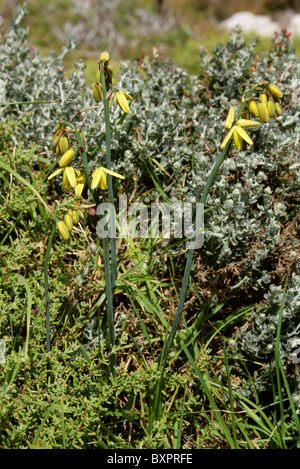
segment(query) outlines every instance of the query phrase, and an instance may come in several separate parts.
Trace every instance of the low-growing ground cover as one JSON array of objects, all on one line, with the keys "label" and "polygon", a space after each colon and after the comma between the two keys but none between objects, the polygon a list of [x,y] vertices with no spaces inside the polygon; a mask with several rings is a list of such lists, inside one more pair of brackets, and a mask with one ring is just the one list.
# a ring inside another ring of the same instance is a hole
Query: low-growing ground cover
[{"label": "low-growing ground cover", "polygon": [[[248,46],[238,30],[233,31],[227,43],[218,45],[211,54],[201,49],[199,74],[193,75],[155,54],[140,61],[122,63],[115,87],[131,96],[129,113],[122,97],[117,106],[118,95],[109,109],[110,132],[107,125],[105,100],[99,95],[113,82],[104,60],[94,80],[102,84],[101,93],[84,84],[84,63],[78,62],[69,77],[65,79],[61,56],[41,57],[29,48],[21,21],[25,11],[19,9],[12,27],[0,44],[1,146],[1,257],[0,338],[6,354],[0,369],[0,446],[11,448],[295,448],[299,440],[299,377],[296,352],[299,347],[299,230],[298,226],[299,136],[299,66],[288,31],[279,32],[263,55],[254,54],[255,40]],[[106,201],[106,190],[92,189],[89,181],[80,193],[74,194],[68,163],[49,181],[62,156],[54,144],[53,135],[66,136],[76,152],[71,162],[76,170],[95,177],[95,165],[107,167],[107,152],[111,157],[111,170],[126,179],[114,178],[113,197],[118,209],[119,195],[126,196],[129,203],[138,202],[148,209],[152,203],[194,203],[199,201],[221,153],[223,138],[231,132],[236,146],[225,146],[224,160],[205,199],[204,245],[194,251],[189,277],[183,274],[189,254],[184,238],[176,238],[174,228],[168,239],[160,233],[154,237],[118,237],[111,249],[99,238],[97,205]],[[261,125],[246,129],[254,144],[240,143],[236,121],[228,124],[228,111],[234,106],[236,114],[251,88],[258,103],[269,88],[262,83],[275,83],[283,94],[275,94],[276,112],[249,116]],[[117,275],[112,300],[113,326],[111,330],[107,265],[115,250]],[[164,351],[180,304],[184,278],[188,281],[183,313],[166,357]],[[71,211],[81,210],[82,216],[66,234],[56,229],[56,223]],[[62,179],[62,172],[70,178],[67,182]]]}]

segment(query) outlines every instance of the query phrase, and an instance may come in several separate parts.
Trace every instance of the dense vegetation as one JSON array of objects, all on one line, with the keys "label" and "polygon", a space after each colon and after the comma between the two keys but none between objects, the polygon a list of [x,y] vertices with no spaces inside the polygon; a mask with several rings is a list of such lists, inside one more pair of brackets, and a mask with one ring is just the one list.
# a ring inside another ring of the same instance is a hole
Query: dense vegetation
[{"label": "dense vegetation", "polygon": [[[127,115],[115,103],[110,107],[112,169],[126,178],[114,180],[114,195],[127,195],[129,201],[156,202],[195,202],[204,188],[227,132],[223,125],[231,105],[237,107],[245,94],[254,84],[264,81],[277,84],[282,92],[282,114],[251,130],[253,145],[230,149],[206,199],[204,246],[195,252],[182,319],[163,368],[158,360],[170,331],[179,299],[187,252],[184,238],[118,238],[117,243],[117,276],[114,300],[116,347],[108,349],[105,316],[106,305],[105,248],[96,233],[96,205],[87,187],[77,199],[72,188],[62,187],[60,177],[47,180],[57,165],[57,155],[52,146],[57,123],[64,119],[83,131],[91,170],[96,159],[103,164],[107,147],[102,101],[96,107],[91,86],[86,85],[83,60],[65,77],[62,57],[73,47],[69,43],[60,57],[53,53],[43,57],[28,45],[27,32],[22,26],[26,9],[19,8],[10,29],[0,43],[0,168],[1,172],[0,247],[1,288],[0,293],[0,338],[5,345],[5,358],[0,365],[0,445],[4,448],[295,448],[299,440],[299,376],[295,351],[299,349],[299,118],[299,65],[289,32],[283,31],[274,36],[267,52],[257,55],[255,39],[248,45],[238,29],[233,31],[225,44],[218,43],[211,54],[201,48],[198,73],[193,75],[156,53],[134,61],[121,61],[117,86],[134,97]],[[62,214],[70,208],[80,208],[84,218],[74,228],[67,244],[55,229],[54,211]],[[116,355],[116,377],[112,377],[109,371],[111,353]],[[50,334],[50,350],[45,349]],[[82,164],[77,154],[75,164]]]}]

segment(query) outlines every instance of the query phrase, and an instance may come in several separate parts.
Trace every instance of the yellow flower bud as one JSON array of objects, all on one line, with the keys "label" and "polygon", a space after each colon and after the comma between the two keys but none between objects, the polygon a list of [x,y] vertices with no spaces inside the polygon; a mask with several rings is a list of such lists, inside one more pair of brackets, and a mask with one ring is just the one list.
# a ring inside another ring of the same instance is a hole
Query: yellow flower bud
[{"label": "yellow flower bud", "polygon": [[267,105],[265,102],[262,102],[258,103],[258,110],[260,119],[265,123],[269,122],[269,114],[268,110]]},{"label": "yellow flower bud", "polygon": [[270,84],[269,83],[268,88],[272,95],[278,98],[282,98],[283,94],[279,88],[275,85],[274,84]]},{"label": "yellow flower bud", "polygon": [[61,128],[61,124],[62,123],[58,122],[55,127],[55,133],[59,131]]},{"label": "yellow flower bud", "polygon": [[259,114],[258,113],[257,105],[255,101],[253,100],[251,100],[248,104],[248,108],[250,112],[255,116],[253,117],[258,117]]},{"label": "yellow flower bud", "polygon": [[67,227],[63,221],[58,221],[57,226],[59,232],[64,241],[67,241],[70,237],[70,233]]},{"label": "yellow flower bud", "polygon": [[80,216],[79,218],[79,212],[78,210],[74,210],[72,213],[72,217],[73,221],[74,224],[78,224]]},{"label": "yellow flower bud", "polygon": [[232,105],[232,107],[230,107],[225,124],[225,128],[230,129],[232,126],[234,119],[234,113],[235,109]]},{"label": "yellow flower bud", "polygon": [[100,102],[102,98],[102,94],[101,85],[98,83],[97,83],[93,85],[93,97],[97,104],[98,103]]},{"label": "yellow flower bud", "polygon": [[103,61],[108,62],[109,60],[109,53],[106,51],[105,50],[102,54],[101,52],[100,61]]},{"label": "yellow flower bud", "polygon": [[280,115],[278,116],[282,115],[282,110],[279,104],[277,103],[275,103],[275,109],[276,115]]},{"label": "yellow flower bud", "polygon": [[275,112],[275,108],[274,104],[272,100],[269,100],[267,104],[268,110],[270,117],[273,117]]},{"label": "yellow flower bud", "polygon": [[247,119],[239,119],[237,123],[238,126],[242,127],[246,127],[259,126],[260,124],[259,122]]},{"label": "yellow flower bud", "polygon": [[67,167],[74,157],[75,153],[76,152],[72,149],[69,149],[64,153],[59,162],[59,166],[65,168],[63,167]]},{"label": "yellow flower bud", "polygon": [[68,213],[66,214],[65,214],[64,218],[64,222],[66,226],[69,231],[72,231],[73,225],[73,217]]},{"label": "yellow flower bud", "polygon": [[55,149],[59,142],[59,136],[54,136],[52,140],[51,145],[52,149]]},{"label": "yellow flower bud", "polygon": [[106,68],[108,75],[112,76],[113,74],[113,70],[111,66],[112,65],[108,65]]},{"label": "yellow flower bud", "polygon": [[265,93],[261,93],[259,96],[259,98],[261,102],[267,104],[267,95]]},{"label": "yellow flower bud", "polygon": [[59,141],[59,146],[60,152],[63,156],[66,153],[69,148],[69,144],[68,139],[66,136],[62,136]]}]

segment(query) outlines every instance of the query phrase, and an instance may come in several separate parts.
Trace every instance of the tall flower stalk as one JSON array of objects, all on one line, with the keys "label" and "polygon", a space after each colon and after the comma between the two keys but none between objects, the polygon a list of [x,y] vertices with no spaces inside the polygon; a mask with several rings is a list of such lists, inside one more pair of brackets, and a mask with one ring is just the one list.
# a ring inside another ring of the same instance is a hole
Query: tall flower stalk
[{"label": "tall flower stalk", "polygon": [[[90,176],[90,158],[101,149],[97,147],[94,151],[89,152],[82,132],[72,122],[62,121],[57,123],[52,142],[52,148],[60,158],[58,162],[59,168],[49,175],[48,180],[62,173],[64,188],[73,188],[76,199],[80,197],[85,186],[87,185],[97,206],[102,202],[97,190],[99,185],[101,190],[107,190],[109,203],[114,214],[114,200],[112,176],[123,179],[123,176],[111,170],[111,138],[110,107],[115,96],[120,107],[126,115],[129,111],[129,106],[127,100],[132,101],[131,96],[121,90],[115,92],[113,71],[109,63],[109,55],[106,51],[100,55],[99,67],[97,73],[98,82],[93,85],[93,98],[98,103],[103,102],[105,126],[105,166],[96,167]],[[116,221],[114,216],[110,216],[111,238],[107,236],[103,239],[104,262],[106,291],[108,336],[110,358],[109,367],[111,376],[115,376],[116,370],[116,357],[114,349],[115,343],[115,334],[113,300],[117,274],[116,249]],[[58,220],[58,214],[55,218],[56,227],[60,235],[65,242],[69,242],[71,232],[74,224],[78,223],[81,211],[69,209],[62,219]],[[73,167],[74,162],[79,153],[83,167],[83,171],[79,168]],[[47,349],[50,348],[50,341],[49,334],[47,334]],[[70,137],[76,140],[72,147],[69,143]],[[108,93],[110,86],[112,90],[109,96]],[[109,101],[114,92],[113,98]]]},{"label": "tall flower stalk", "polygon": [[[201,204],[205,204],[208,195],[220,168],[226,157],[233,141],[236,149],[240,149],[244,140],[252,146],[253,142],[242,127],[255,127],[261,124],[259,122],[248,119],[248,114],[252,114],[255,117],[259,117],[262,122],[268,122],[270,115],[268,108],[260,113],[258,108],[257,114],[253,107],[257,98],[251,99],[258,89],[262,92],[258,98],[258,105],[268,99],[274,104],[274,109],[277,105],[277,116],[282,113],[279,103],[274,103],[274,96],[278,99],[282,98],[282,93],[277,86],[267,82],[261,82],[254,85],[244,96],[235,116],[234,108],[230,107],[224,127],[229,130],[221,145],[222,152],[218,157],[207,180],[201,196],[195,201]],[[157,361],[162,362],[164,368],[168,353],[173,341],[181,319],[186,297],[191,270],[194,256],[195,248],[191,247],[188,252],[178,305],[171,330],[166,343]],[[271,117],[276,118],[276,110]],[[244,115],[247,119],[243,119]]]}]

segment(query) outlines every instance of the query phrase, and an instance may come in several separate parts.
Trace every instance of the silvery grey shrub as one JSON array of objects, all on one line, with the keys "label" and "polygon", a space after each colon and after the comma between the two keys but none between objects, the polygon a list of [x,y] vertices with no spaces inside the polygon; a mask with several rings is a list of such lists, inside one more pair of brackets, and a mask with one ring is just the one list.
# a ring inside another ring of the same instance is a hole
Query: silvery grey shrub
[{"label": "silvery grey shrub", "polygon": [[[241,355],[255,357],[267,364],[265,369],[274,367],[274,343],[283,285],[277,283],[268,262],[277,247],[286,248],[294,270],[289,279],[280,350],[283,363],[286,368],[293,349],[299,342],[299,275],[295,269],[299,255],[294,239],[285,242],[282,237],[285,225],[292,222],[297,213],[296,193],[299,179],[299,115],[300,65],[285,31],[277,33],[270,52],[256,56],[254,51],[256,40],[246,43],[239,30],[235,28],[226,44],[218,44],[211,55],[202,47],[199,52],[199,73],[196,77],[169,61],[162,62],[155,53],[153,58],[145,57],[139,62],[122,61],[117,86],[133,96],[143,87],[131,106],[130,112],[123,122],[118,123],[122,115],[118,105],[111,106],[113,170],[126,175],[128,192],[136,185],[140,190],[146,183],[148,200],[158,201],[162,198],[153,181],[154,176],[172,204],[182,199],[193,202],[203,188],[219,151],[220,145],[225,135],[224,123],[229,107],[236,104],[253,83],[268,80],[279,86],[284,95],[282,102],[283,115],[251,131],[254,146],[233,150],[225,161],[206,202],[204,247],[202,253],[208,265],[216,270],[226,267],[231,262],[242,263],[238,278],[234,277],[229,292],[252,289],[265,292],[265,300],[248,319],[251,327],[239,331],[235,347]],[[28,145],[34,141],[48,156],[50,164],[55,159],[49,150],[55,124],[61,119],[72,120],[82,128],[90,151],[97,149],[100,161],[105,159],[105,128],[101,106],[83,115],[76,113],[93,105],[91,88],[85,85],[84,62],[78,62],[68,78],[64,77],[62,61],[64,56],[74,45],[70,40],[61,55],[40,56],[37,50],[30,50],[26,39],[27,31],[20,25],[27,9],[19,7],[9,32],[0,42],[0,93],[1,103],[50,100],[53,104],[0,106],[1,121],[18,121],[23,124],[15,127],[13,137],[15,144]],[[267,372],[261,375],[261,389],[267,389]],[[291,373],[297,383],[296,372],[292,369]],[[299,396],[294,399],[299,405]],[[175,253],[180,248],[172,248]]]}]

